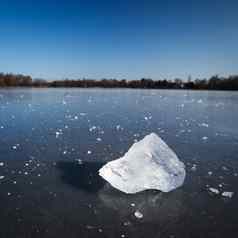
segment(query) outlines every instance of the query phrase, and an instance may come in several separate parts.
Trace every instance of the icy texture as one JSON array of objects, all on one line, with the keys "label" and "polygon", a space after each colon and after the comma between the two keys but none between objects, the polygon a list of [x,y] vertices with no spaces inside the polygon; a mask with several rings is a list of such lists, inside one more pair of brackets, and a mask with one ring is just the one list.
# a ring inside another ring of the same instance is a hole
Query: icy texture
[{"label": "icy texture", "polygon": [[176,155],[161,138],[154,133],[152,133],[138,142],[133,144],[127,153],[122,158],[109,162],[99,170],[99,174],[114,187],[123,192],[128,193],[136,193],[144,190],[153,189],[159,190],[164,192],[168,192],[179,187],[183,184],[185,177],[185,165],[180,161]]}]

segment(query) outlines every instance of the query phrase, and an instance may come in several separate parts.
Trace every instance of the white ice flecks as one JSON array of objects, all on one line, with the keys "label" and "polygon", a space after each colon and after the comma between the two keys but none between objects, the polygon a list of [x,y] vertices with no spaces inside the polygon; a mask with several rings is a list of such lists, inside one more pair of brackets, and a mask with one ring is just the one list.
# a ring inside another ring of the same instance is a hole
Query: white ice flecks
[{"label": "white ice flecks", "polygon": [[145,120],[147,121],[152,119],[152,118],[151,114],[150,116],[145,116],[144,119]]},{"label": "white ice flecks", "polygon": [[211,171],[209,171],[208,174],[210,176],[214,173]]},{"label": "white ice flecks", "polygon": [[234,192],[224,191],[222,194],[222,196],[230,198],[232,198],[232,197],[234,194]]},{"label": "white ice flecks", "polygon": [[210,187],[211,188],[208,188],[209,191],[213,193],[218,195],[220,193],[218,189]]},{"label": "white ice flecks", "polygon": [[62,129],[59,129],[59,130],[55,132],[56,138],[60,137],[59,136],[63,134]]},{"label": "white ice flecks", "polygon": [[196,171],[197,169],[197,165],[195,164],[193,164],[191,168],[192,171]]},{"label": "white ice flecks", "polygon": [[119,130],[123,128],[119,125],[116,125],[116,130]]},{"label": "white ice flecks", "polygon": [[93,126],[89,128],[90,133],[91,132],[97,129],[97,127],[95,126]]},{"label": "white ice flecks", "polygon": [[79,165],[83,164],[83,161],[80,159],[76,159],[76,161],[77,161]]},{"label": "white ice flecks", "polygon": [[160,137],[154,133],[152,133],[138,142],[133,144],[127,153],[123,157],[108,163],[99,170],[99,175],[109,182],[115,188],[126,193],[134,193],[149,189],[156,189],[164,192],[168,192],[179,187],[183,184],[185,177],[185,165],[180,161],[176,155]]},{"label": "white ice flecks", "polygon": [[[218,189],[210,187],[208,188],[209,192],[210,192],[216,195],[220,195],[220,196],[228,198],[232,198],[232,197],[234,194],[235,193],[230,191],[226,191],[220,192]],[[224,186],[221,184],[219,184],[219,188],[221,188]]]},{"label": "white ice flecks", "polygon": [[199,126],[208,128],[210,126],[206,123],[203,123],[199,124]]},{"label": "white ice flecks", "polygon": [[15,144],[17,145],[13,145],[12,148],[13,150],[17,150],[18,148],[19,146],[20,148],[20,144]]},{"label": "white ice flecks", "polygon": [[139,219],[142,219],[143,218],[143,214],[138,210],[137,209],[134,213],[135,217]]}]

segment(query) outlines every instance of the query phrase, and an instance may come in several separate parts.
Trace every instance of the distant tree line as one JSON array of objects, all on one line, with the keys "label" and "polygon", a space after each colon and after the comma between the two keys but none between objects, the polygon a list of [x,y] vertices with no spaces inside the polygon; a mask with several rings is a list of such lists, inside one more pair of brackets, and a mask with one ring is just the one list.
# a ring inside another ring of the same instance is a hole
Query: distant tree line
[{"label": "distant tree line", "polygon": [[177,78],[173,80],[153,80],[149,78],[143,78],[140,80],[128,80],[124,79],[120,80],[114,79],[103,79],[99,80],[89,79],[84,79],[70,80],[70,79],[51,81],[47,81],[43,79],[32,79],[31,76],[26,76],[19,74],[8,74],[0,73],[0,87],[14,87],[18,86],[31,87],[72,87],[89,88],[93,87],[110,88],[130,88],[153,89],[183,89],[206,90],[238,90],[238,75],[235,75],[227,77],[220,77],[216,75],[208,79],[199,79],[191,80],[191,76],[187,81]]},{"label": "distant tree line", "polygon": [[0,87],[7,87],[24,86],[32,86],[32,82],[33,82],[32,78],[29,76],[27,76],[19,74],[13,74],[9,73],[9,74],[0,73]]}]

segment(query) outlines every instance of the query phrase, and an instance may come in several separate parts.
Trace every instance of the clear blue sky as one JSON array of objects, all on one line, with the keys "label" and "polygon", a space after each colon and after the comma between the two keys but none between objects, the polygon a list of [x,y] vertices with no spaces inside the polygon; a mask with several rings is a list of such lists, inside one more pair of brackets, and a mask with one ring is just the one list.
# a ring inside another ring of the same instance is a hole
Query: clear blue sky
[{"label": "clear blue sky", "polygon": [[142,77],[152,77],[153,79],[181,77],[186,79],[190,73],[194,77],[208,77],[214,74],[225,75],[238,74],[238,0],[192,0],[188,1],[180,0],[124,0],[120,1],[92,0],[64,1],[38,0],[26,1],[22,0],[0,1],[0,71],[7,72],[30,74],[34,77],[43,77],[47,79],[54,79],[86,77],[99,79],[103,77],[109,77],[133,79],[138,79]]}]

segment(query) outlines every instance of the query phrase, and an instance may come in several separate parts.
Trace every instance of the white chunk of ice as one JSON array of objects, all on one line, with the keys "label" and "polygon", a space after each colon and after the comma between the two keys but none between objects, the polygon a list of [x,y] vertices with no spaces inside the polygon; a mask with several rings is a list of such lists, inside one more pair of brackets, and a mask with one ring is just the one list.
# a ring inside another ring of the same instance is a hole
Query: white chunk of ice
[{"label": "white chunk of ice", "polygon": [[222,194],[222,196],[231,198],[233,196],[234,192],[232,192],[224,191]]},{"label": "white chunk of ice", "polygon": [[136,218],[137,217],[138,219],[142,219],[143,217],[143,215],[140,211],[136,210],[134,214]]},{"label": "white chunk of ice", "polygon": [[109,182],[112,186],[125,193],[135,193],[149,189],[156,189],[164,192],[168,192],[181,186],[184,181],[186,172],[184,163],[180,161],[176,155],[160,137],[154,133],[152,133],[138,142],[133,144],[127,153],[122,158],[109,162],[99,170],[99,175]]},{"label": "white chunk of ice", "polygon": [[215,194],[219,194],[220,193],[218,189],[210,187],[209,190],[211,192]]}]

